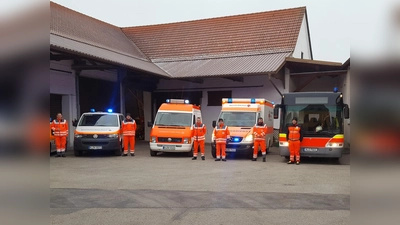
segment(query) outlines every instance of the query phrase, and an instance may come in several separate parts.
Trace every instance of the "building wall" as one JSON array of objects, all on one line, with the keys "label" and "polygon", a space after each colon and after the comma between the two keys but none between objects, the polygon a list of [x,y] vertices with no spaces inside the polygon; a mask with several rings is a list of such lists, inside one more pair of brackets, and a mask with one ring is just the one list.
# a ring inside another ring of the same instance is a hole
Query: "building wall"
[{"label": "building wall", "polygon": [[[281,98],[279,94],[268,79],[268,76],[249,76],[244,78],[244,82],[236,82],[231,80],[220,78],[208,78],[204,79],[204,83],[200,84],[177,80],[161,80],[158,86],[158,91],[178,91],[176,90],[184,91],[197,90],[199,89],[203,91],[203,96],[201,102],[201,107],[203,122],[207,127],[206,142],[211,142],[212,126],[212,121],[217,120],[221,110],[221,106],[208,106],[208,91],[231,90],[233,98],[263,98],[280,104]],[[283,85],[281,81],[273,78],[271,78],[276,86],[283,92]],[[279,129],[279,123],[275,120],[274,127]]]},{"label": "building wall", "polygon": [[303,52],[303,59],[311,59],[311,53],[310,38],[308,34],[308,30],[306,21],[306,17],[304,15],[303,19],[299,34],[294,52],[293,53],[293,57],[297,58],[301,58],[301,52]]}]

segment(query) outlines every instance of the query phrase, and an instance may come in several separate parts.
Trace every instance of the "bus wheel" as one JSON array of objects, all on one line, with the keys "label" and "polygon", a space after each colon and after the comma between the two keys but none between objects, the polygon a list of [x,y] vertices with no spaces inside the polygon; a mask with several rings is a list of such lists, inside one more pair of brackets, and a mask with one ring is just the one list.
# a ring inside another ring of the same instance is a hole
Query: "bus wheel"
[{"label": "bus wheel", "polygon": [[152,156],[156,156],[157,155],[157,151],[152,151],[150,148],[150,155]]},{"label": "bus wheel", "polygon": [[188,157],[193,157],[193,151],[194,153],[193,146],[190,151],[187,153]]}]

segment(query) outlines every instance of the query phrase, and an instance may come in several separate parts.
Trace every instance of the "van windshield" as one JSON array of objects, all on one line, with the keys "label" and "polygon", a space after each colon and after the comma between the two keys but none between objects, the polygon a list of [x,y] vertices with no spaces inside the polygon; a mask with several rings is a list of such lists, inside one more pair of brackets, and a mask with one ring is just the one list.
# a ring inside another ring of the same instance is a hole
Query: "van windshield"
[{"label": "van windshield", "polygon": [[229,126],[234,127],[252,127],[255,125],[256,121],[256,113],[254,112],[221,112],[220,117],[218,118],[222,118],[224,120],[224,124],[229,127]]},{"label": "van windshield", "polygon": [[114,115],[102,114],[85,114],[81,119],[78,125],[79,126],[103,126],[118,127],[118,116]]},{"label": "van windshield", "polygon": [[185,127],[193,125],[192,124],[192,113],[186,113],[168,112],[158,112],[156,116],[155,125],[162,126],[185,126]]}]

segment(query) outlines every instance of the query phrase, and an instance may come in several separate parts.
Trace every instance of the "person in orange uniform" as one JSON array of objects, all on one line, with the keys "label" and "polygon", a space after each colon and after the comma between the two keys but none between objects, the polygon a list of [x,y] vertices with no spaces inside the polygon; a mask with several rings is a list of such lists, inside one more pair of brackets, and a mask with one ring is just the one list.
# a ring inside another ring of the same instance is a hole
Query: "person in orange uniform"
[{"label": "person in orange uniform", "polygon": [[66,139],[68,135],[68,125],[67,121],[63,118],[61,113],[58,113],[56,119],[52,122],[51,126],[51,130],[52,130],[55,137],[55,141],[57,153],[58,154],[54,157],[65,157]]},{"label": "person in orange uniform", "polygon": [[254,148],[252,161],[256,161],[257,159],[258,151],[260,145],[263,158],[263,162],[266,162],[266,147],[265,136],[267,132],[267,128],[266,124],[263,123],[263,118],[259,117],[261,118],[258,118],[258,121],[253,128],[254,142]]},{"label": "person in orange uniform", "polygon": [[291,164],[294,163],[294,158],[296,155],[296,164],[299,165],[300,163],[300,144],[303,139],[303,133],[302,128],[298,125],[296,116],[295,118],[294,116],[292,120],[292,125],[288,126],[287,133],[286,135],[289,146],[288,146],[290,153],[290,159],[287,164]]},{"label": "person in orange uniform", "polygon": [[135,120],[133,120],[133,119],[129,113],[126,114],[126,118],[122,123],[122,130],[124,145],[124,152],[122,156],[127,156],[128,154],[129,146],[130,148],[130,152],[131,156],[134,156],[135,148],[135,133],[137,126]]},{"label": "person in orange uniform", "polygon": [[221,117],[218,121],[218,125],[219,126],[215,127],[214,134],[216,142],[216,157],[215,161],[221,161],[221,154],[222,156],[222,161],[226,161],[226,154],[225,149],[226,151],[226,145],[227,139],[230,139],[230,134],[227,126],[225,126],[222,118]]},{"label": "person in orange uniform", "polygon": [[200,117],[197,117],[196,123],[193,125],[192,132],[192,137],[194,137],[194,149],[192,161],[197,159],[198,152],[198,148],[200,147],[201,153],[201,159],[204,160],[205,160],[205,151],[204,149],[205,145],[205,141],[206,127],[202,122]]}]

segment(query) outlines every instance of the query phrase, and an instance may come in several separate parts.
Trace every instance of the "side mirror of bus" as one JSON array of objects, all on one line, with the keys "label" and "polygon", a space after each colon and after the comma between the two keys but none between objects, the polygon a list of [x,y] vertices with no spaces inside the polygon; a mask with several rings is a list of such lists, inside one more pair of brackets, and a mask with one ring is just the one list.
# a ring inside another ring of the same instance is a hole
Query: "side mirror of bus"
[{"label": "side mirror of bus", "polygon": [[278,119],[279,117],[279,105],[275,105],[274,110],[274,119]]},{"label": "side mirror of bus", "polygon": [[345,119],[349,119],[350,117],[349,115],[350,111],[349,113],[349,108],[347,104],[344,108],[344,117]]},{"label": "side mirror of bus", "polygon": [[148,121],[147,124],[148,127],[152,127],[153,125],[154,124],[150,121]]},{"label": "side mirror of bus", "polygon": [[216,121],[214,121],[216,120],[212,121],[212,127],[215,128],[216,126]]}]

